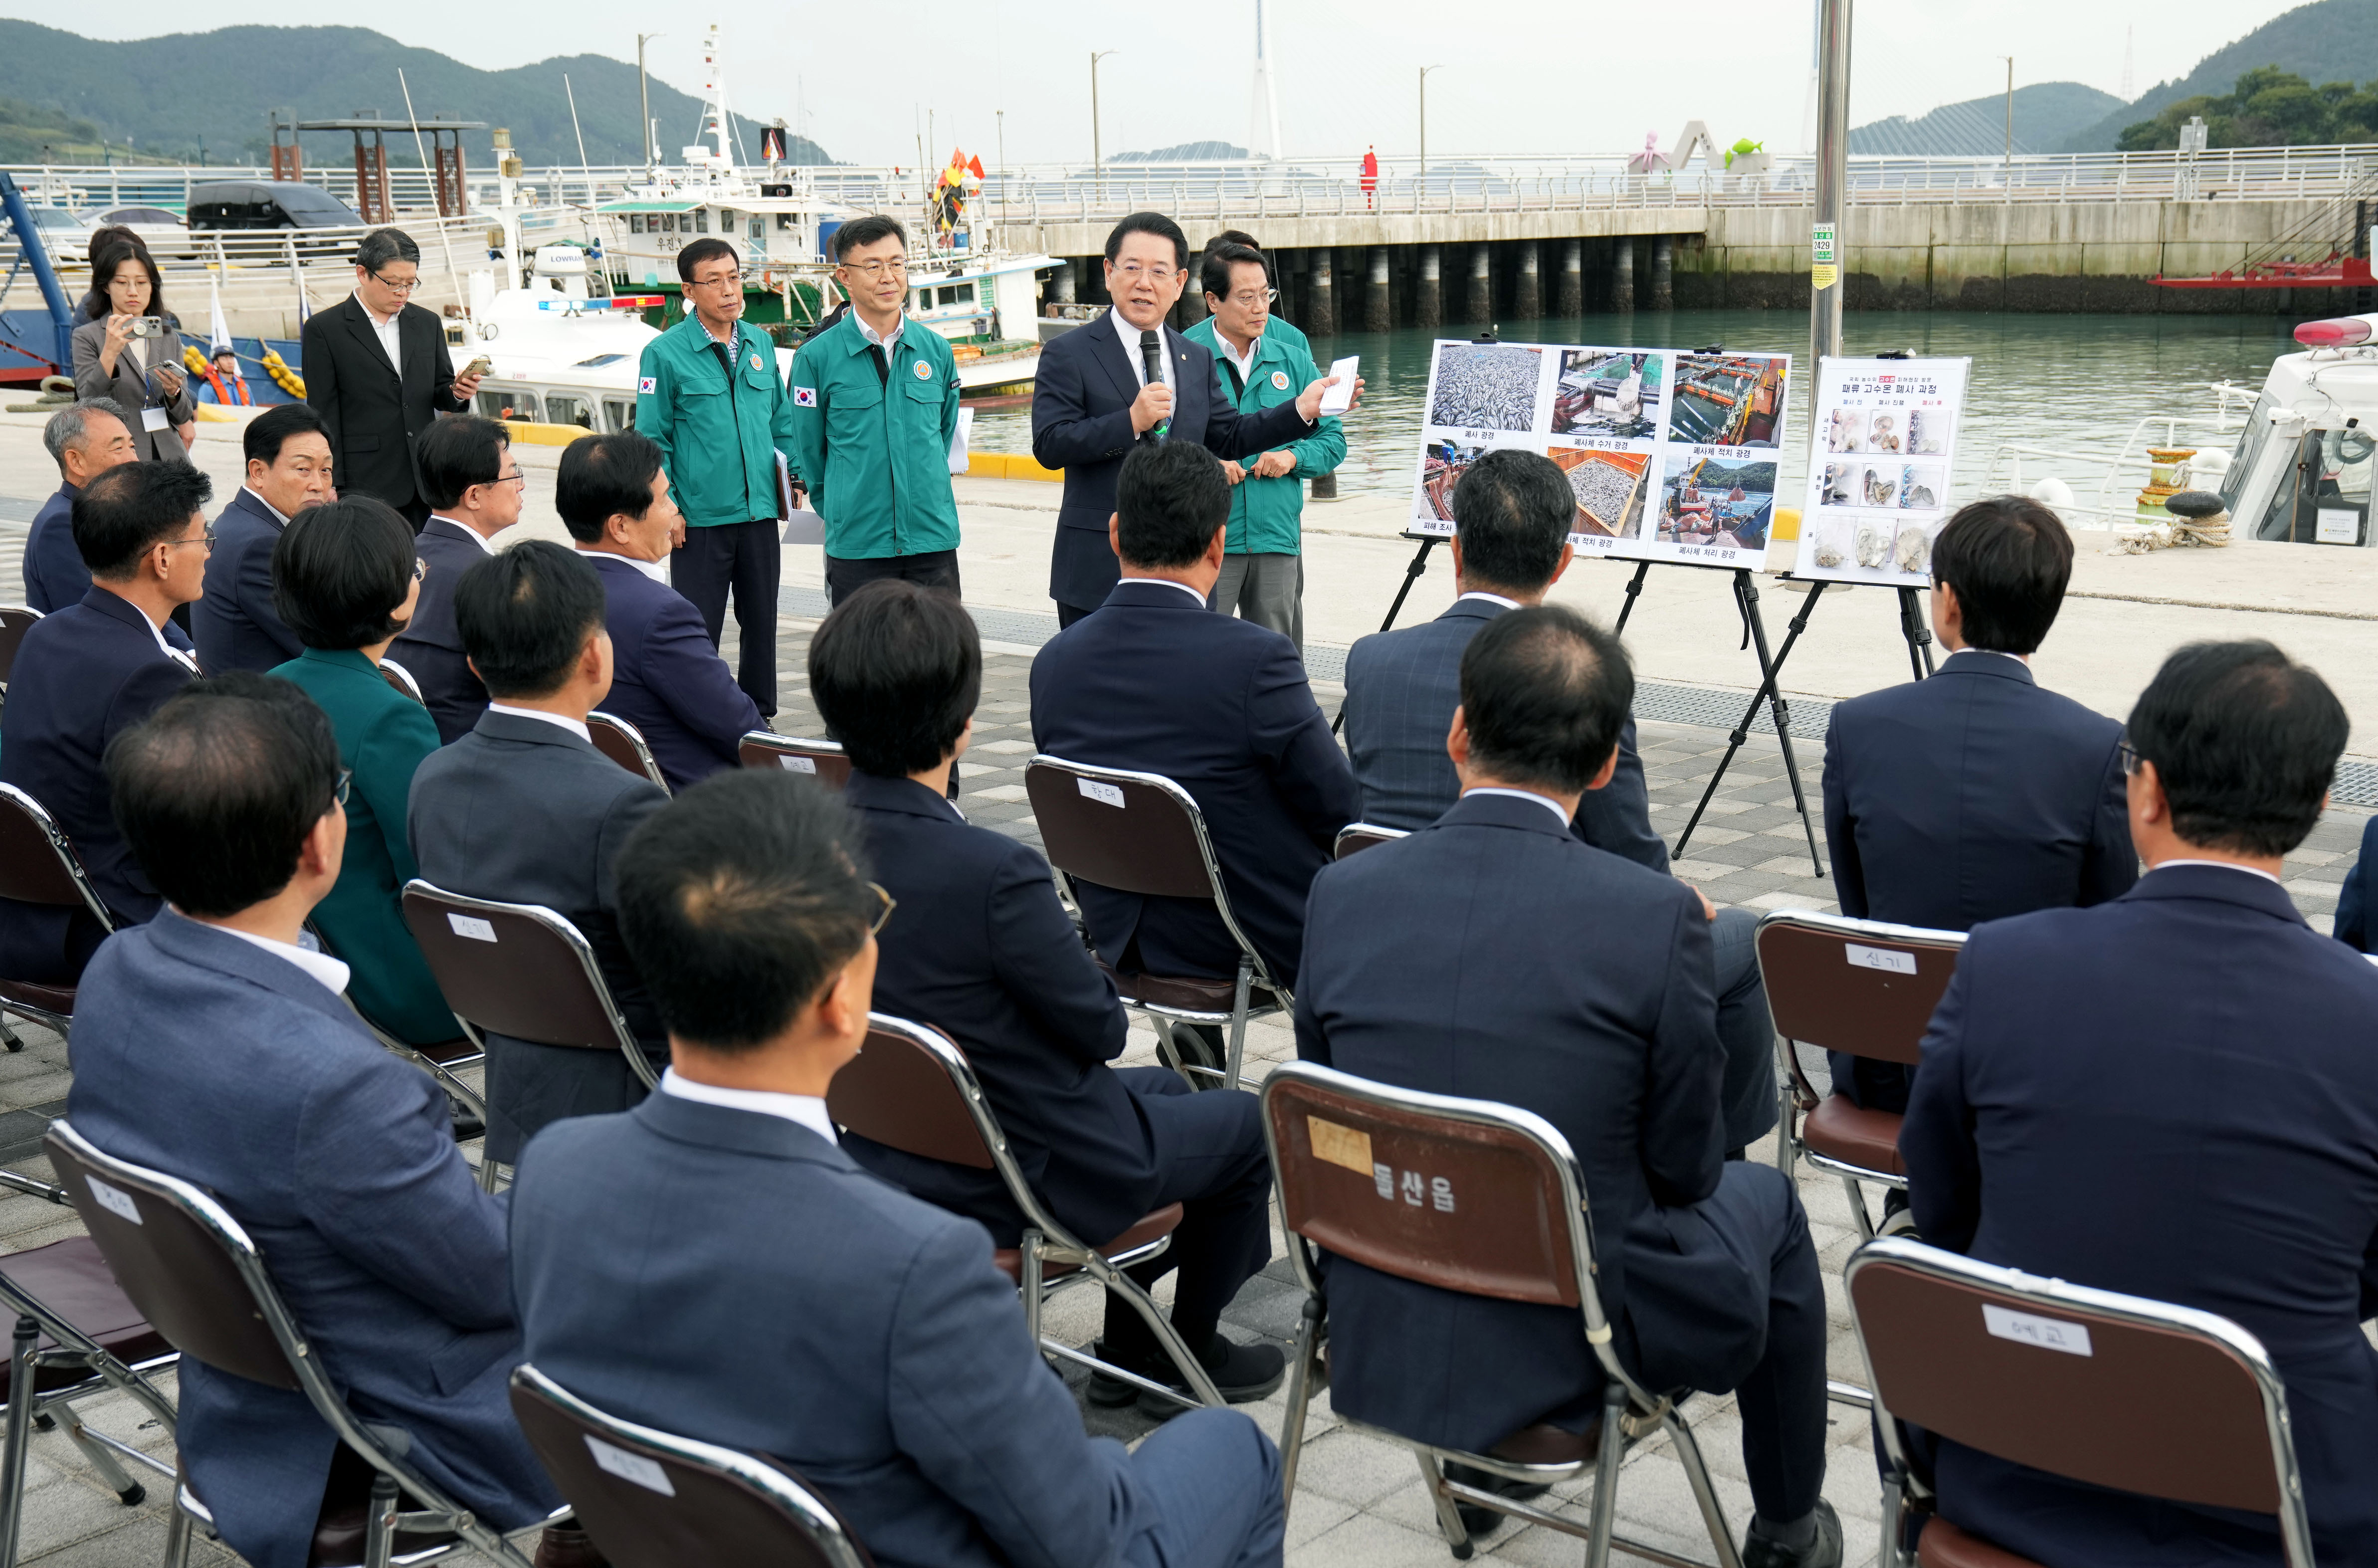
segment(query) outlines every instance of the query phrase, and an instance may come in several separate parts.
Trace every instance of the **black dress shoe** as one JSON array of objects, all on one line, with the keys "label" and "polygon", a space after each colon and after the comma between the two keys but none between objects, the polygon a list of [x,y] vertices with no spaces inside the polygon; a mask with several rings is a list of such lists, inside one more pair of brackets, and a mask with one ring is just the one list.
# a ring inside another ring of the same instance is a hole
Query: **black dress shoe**
[{"label": "black dress shoe", "polygon": [[[1199,1354],[1201,1363],[1227,1404],[1242,1404],[1262,1399],[1279,1388],[1286,1377],[1286,1354],[1279,1347],[1267,1343],[1242,1345],[1217,1332]],[[1167,1419],[1188,1407],[1103,1373],[1093,1373],[1086,1396],[1092,1405],[1115,1408],[1136,1400],[1142,1414],[1158,1420]],[[1188,1395],[1188,1388],[1169,1359],[1160,1355],[1147,1364],[1116,1363]],[[1094,1346],[1093,1353],[1109,1359],[1102,1340]]]},{"label": "black dress shoe", "polygon": [[[1519,1481],[1462,1465],[1448,1463],[1445,1466],[1446,1479],[1516,1501],[1530,1501],[1544,1494],[1550,1490],[1550,1483]],[[1511,1515],[1482,1505],[1456,1499],[1456,1508],[1465,1530],[1475,1540],[1497,1530]]]},{"label": "black dress shoe", "polygon": [[534,1568],[608,1568],[607,1562],[594,1546],[586,1533],[571,1525],[548,1526],[544,1530],[534,1558]]},{"label": "black dress shoe", "polygon": [[450,1116],[453,1137],[458,1143],[480,1137],[486,1132],[485,1122],[460,1100],[450,1096]]},{"label": "black dress shoe", "polygon": [[1743,1568],[1841,1568],[1844,1556],[1843,1530],[1837,1515],[1831,1504],[1820,1499],[1815,1507],[1813,1538],[1804,1546],[1796,1550],[1759,1534],[1755,1524],[1746,1535],[1741,1554]]}]

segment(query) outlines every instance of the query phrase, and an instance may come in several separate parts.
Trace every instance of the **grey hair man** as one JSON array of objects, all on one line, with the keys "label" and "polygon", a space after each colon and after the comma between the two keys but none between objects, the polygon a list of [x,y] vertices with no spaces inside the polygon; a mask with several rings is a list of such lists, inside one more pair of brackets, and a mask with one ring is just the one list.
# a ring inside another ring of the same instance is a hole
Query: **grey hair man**
[{"label": "grey hair man", "polygon": [[80,601],[90,589],[90,574],[74,543],[70,509],[84,485],[100,472],[137,460],[138,452],[128,414],[113,398],[98,397],[80,400],[53,415],[43,429],[43,443],[60,471],[61,485],[40,508],[29,533],[21,569],[28,604],[45,615]]}]

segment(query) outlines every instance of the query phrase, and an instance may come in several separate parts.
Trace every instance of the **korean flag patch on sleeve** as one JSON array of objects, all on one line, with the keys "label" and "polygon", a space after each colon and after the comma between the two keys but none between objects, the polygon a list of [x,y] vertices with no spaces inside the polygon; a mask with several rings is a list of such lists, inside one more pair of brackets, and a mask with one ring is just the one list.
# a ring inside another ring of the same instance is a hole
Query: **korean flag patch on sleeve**
[{"label": "korean flag patch on sleeve", "polygon": [[813,408],[817,406],[817,395],[814,388],[796,386],[794,389],[794,400],[797,407]]},{"label": "korean flag patch on sleeve", "polygon": [[657,378],[654,377],[643,377],[638,379],[638,395],[651,395],[657,393]]}]

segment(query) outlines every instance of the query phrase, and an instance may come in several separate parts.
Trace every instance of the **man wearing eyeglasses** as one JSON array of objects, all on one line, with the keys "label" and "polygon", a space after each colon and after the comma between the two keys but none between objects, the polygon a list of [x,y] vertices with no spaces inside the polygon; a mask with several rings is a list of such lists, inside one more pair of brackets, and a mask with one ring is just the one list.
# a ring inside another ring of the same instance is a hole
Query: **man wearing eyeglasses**
[{"label": "man wearing eyeglasses", "polygon": [[1109,533],[1123,460],[1136,443],[1188,439],[1225,461],[1236,461],[1317,435],[1320,401],[1332,378],[1312,379],[1291,401],[1247,416],[1223,390],[1212,351],[1164,325],[1188,277],[1189,245],[1177,222],[1159,212],[1140,212],[1121,220],[1105,242],[1104,279],[1113,305],[1107,316],[1050,341],[1039,359],[1032,410],[1033,452],[1038,462],[1066,471],[1050,578],[1061,626],[1069,626],[1101,605],[1121,577]]},{"label": "man wearing eyeglasses", "polygon": [[635,429],[659,446],[671,496],[684,521],[670,557],[670,585],[698,610],[714,648],[719,646],[730,597],[741,641],[737,683],[763,717],[776,712],[775,634],[781,555],[780,477],[798,472],[789,401],[769,335],[744,325],[744,281],[737,251],[724,240],[700,237],[676,254],[687,311],[681,322],[647,344],[640,360]]},{"label": "man wearing eyeglasses", "polygon": [[[1264,452],[1247,463],[1226,461],[1222,467],[1233,485],[1225,557],[1210,604],[1287,636],[1303,651],[1301,526],[1304,480],[1330,473],[1344,461],[1347,448],[1339,418],[1320,418],[1317,434]],[[1182,335],[1213,352],[1235,407],[1247,416],[1290,401],[1320,374],[1300,332],[1269,317],[1277,297],[1259,250],[1228,242],[1209,247],[1202,260],[1200,280],[1209,314]]]},{"label": "man wearing eyeglasses", "polygon": [[960,400],[955,355],[941,333],[904,318],[908,284],[904,230],[892,217],[871,215],[844,223],[834,235],[837,281],[850,303],[848,313],[802,344],[790,377],[796,463],[825,530],[825,587],[836,604],[865,582],[890,577],[958,595],[959,524],[947,459],[957,425]]},{"label": "man wearing eyeglasses", "polygon": [[422,285],[419,246],[402,231],[386,227],[366,234],[355,254],[355,290],[347,300],[308,317],[300,333],[306,401],[323,419],[342,493],[381,499],[403,514],[418,533],[429,513],[416,487],[412,448],[438,414],[466,412],[478,388],[478,377],[455,377],[438,315],[411,302]]},{"label": "man wearing eyeglasses", "polygon": [[419,481],[434,511],[418,536],[417,556],[426,571],[414,616],[389,649],[389,656],[413,676],[444,745],[451,745],[472,730],[489,701],[486,689],[471,666],[457,624],[455,592],[462,573],[495,553],[492,538],[519,521],[528,483],[501,423],[466,414],[437,423],[418,445]]}]

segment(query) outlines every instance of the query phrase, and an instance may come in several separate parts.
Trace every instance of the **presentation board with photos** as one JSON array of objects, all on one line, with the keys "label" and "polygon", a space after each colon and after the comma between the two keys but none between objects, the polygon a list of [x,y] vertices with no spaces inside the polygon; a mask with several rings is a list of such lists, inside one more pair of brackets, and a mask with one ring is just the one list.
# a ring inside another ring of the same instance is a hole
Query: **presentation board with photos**
[{"label": "presentation board with photos", "polygon": [[1790,355],[1442,340],[1434,346],[1408,537],[1451,537],[1451,496],[1461,475],[1489,450],[1512,448],[1545,455],[1565,472],[1578,504],[1572,541],[1579,553],[1727,567],[1760,565],[1771,527],[1789,390]]},{"label": "presentation board with photos", "polygon": [[1808,491],[1795,577],[1921,588],[1928,582],[1932,542],[1949,516],[1949,487],[1971,361],[1967,358],[1877,360],[1826,357],[1819,367]]}]

